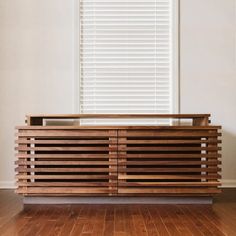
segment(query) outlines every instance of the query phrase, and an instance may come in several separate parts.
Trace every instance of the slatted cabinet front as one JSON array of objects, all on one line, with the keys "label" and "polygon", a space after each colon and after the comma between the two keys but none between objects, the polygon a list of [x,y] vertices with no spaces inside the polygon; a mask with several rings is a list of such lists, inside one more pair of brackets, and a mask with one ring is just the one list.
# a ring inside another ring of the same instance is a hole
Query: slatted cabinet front
[{"label": "slatted cabinet front", "polygon": [[220,171],[219,164],[220,164],[218,151],[220,150],[218,136],[221,134],[217,132],[217,127],[210,126],[202,127],[196,127],[192,126],[188,127],[181,126],[177,127],[160,127],[156,129],[130,129],[118,131],[118,194],[126,195],[163,194],[171,194],[175,195],[180,194],[186,195],[204,194],[214,194],[221,191],[216,187],[220,185],[218,180],[220,176],[218,172]]},{"label": "slatted cabinet front", "polygon": [[220,169],[219,138],[220,134],[217,126],[182,126],[134,127],[115,127],[111,128],[103,127],[98,129],[91,127],[82,128],[71,126],[22,126],[17,128],[17,148],[16,174],[18,188],[17,193],[28,195],[56,195],[76,195],[80,196],[87,195],[184,195],[210,195],[220,192],[218,188],[220,177],[219,173]]},{"label": "slatted cabinet front", "polygon": [[92,130],[94,129],[83,130],[65,127],[41,127],[29,126],[18,129],[17,138],[17,157],[16,166],[18,187],[17,192],[26,195],[54,195],[72,195],[76,194],[83,195],[89,194],[104,195],[112,195],[117,193],[117,154],[116,156],[117,144],[116,140],[117,130]]}]

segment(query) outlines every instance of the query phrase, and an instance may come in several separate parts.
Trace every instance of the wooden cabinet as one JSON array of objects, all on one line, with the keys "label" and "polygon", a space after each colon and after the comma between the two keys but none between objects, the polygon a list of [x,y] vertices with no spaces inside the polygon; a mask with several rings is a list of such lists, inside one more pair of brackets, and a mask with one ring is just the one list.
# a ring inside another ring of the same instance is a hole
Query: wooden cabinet
[{"label": "wooden cabinet", "polygon": [[[219,166],[221,162],[219,132],[220,126],[209,125],[209,115],[44,115],[40,116],[28,116],[27,125],[17,127],[16,145],[17,157],[16,163],[17,193],[29,196],[76,196],[99,195],[122,196],[126,195],[133,196],[155,196],[166,195],[209,196],[220,192],[219,188],[220,170]],[[43,125],[43,121],[49,119],[71,119],[92,118],[96,119],[111,118],[165,118],[192,119],[192,124],[182,125],[162,126],[84,126],[80,125],[66,126],[58,125],[54,126]]]}]

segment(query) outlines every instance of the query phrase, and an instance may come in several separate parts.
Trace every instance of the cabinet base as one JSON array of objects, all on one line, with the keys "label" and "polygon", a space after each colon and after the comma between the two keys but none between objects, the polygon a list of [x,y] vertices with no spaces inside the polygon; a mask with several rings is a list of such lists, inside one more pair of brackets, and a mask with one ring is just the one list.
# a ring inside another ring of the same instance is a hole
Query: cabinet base
[{"label": "cabinet base", "polygon": [[212,204],[213,202],[213,198],[211,197],[24,197],[23,199],[23,203],[26,204]]}]

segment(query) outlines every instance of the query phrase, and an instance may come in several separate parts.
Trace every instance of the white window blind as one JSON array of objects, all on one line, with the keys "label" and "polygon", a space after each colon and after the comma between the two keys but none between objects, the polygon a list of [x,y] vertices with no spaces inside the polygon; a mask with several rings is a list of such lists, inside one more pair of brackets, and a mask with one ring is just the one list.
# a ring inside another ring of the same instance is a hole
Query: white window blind
[{"label": "white window blind", "polygon": [[79,8],[80,30],[80,45],[79,49],[80,77],[80,113],[172,113],[173,109],[173,13],[172,0],[80,0]]}]

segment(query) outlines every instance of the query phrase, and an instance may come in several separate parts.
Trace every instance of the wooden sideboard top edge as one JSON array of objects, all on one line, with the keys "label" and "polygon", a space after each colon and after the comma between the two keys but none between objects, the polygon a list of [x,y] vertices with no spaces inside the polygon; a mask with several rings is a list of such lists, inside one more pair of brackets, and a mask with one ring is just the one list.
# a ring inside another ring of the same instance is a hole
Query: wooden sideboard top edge
[{"label": "wooden sideboard top edge", "polygon": [[193,130],[214,129],[221,129],[221,126],[210,125],[208,126],[158,126],[148,126],[150,125],[144,126],[133,125],[129,126],[118,125],[112,126],[106,126],[102,125],[96,126],[91,125],[85,126],[79,126],[81,125],[75,126],[77,125],[69,126],[64,126],[60,125],[56,126],[55,125],[51,126],[51,125],[46,126],[35,125],[31,126],[17,126],[14,128],[19,129],[90,129],[94,130],[99,129],[159,129],[159,130],[163,129],[167,129],[186,130],[190,129]]},{"label": "wooden sideboard top edge", "polygon": [[210,117],[210,114],[42,114],[36,115],[30,114],[25,116],[28,118],[35,118],[54,119],[62,119],[89,118],[87,119],[92,118],[179,118],[186,119],[197,118]]}]

